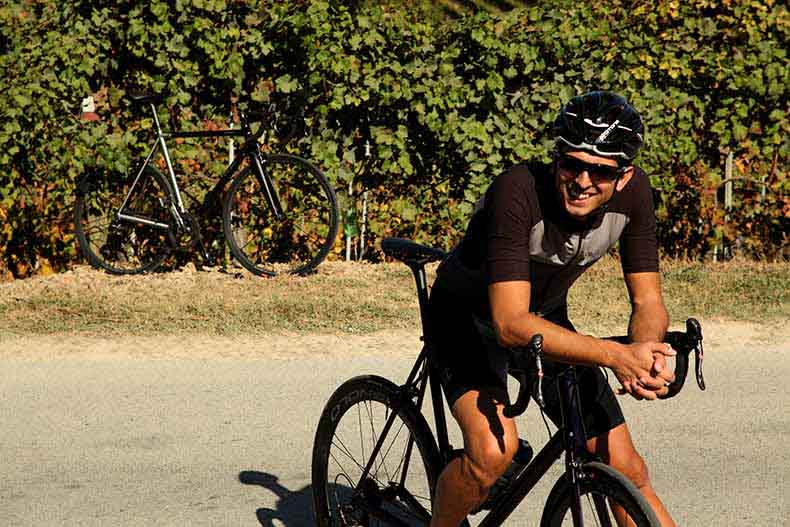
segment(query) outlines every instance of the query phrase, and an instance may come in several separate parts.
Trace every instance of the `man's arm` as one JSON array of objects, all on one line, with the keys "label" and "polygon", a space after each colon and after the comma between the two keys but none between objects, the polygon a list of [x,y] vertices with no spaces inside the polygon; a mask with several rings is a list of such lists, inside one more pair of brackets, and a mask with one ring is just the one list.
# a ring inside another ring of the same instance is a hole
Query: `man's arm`
[{"label": "man's arm", "polygon": [[632,308],[628,331],[630,339],[635,342],[659,342],[663,340],[669,324],[668,314],[665,306],[661,289],[660,276],[658,272],[643,272],[641,273],[632,273],[624,275]]},{"label": "man's arm", "polygon": [[[664,339],[669,323],[669,318],[664,302],[662,293],[659,272],[643,272],[641,273],[625,273],[625,280],[632,307],[628,331],[630,339],[634,342],[660,342]],[[674,372],[667,368],[666,360],[664,354],[654,353],[655,362],[651,370],[651,375],[656,376],[666,382],[674,381]],[[668,392],[668,388],[662,388],[656,393],[663,395]]]},{"label": "man's arm", "polygon": [[627,392],[638,398],[656,399],[656,391],[663,387],[664,381],[651,376],[654,363],[654,354],[671,353],[666,345],[656,341],[625,345],[570,331],[529,312],[530,281],[510,281],[490,284],[488,291],[494,327],[499,344],[505,347],[526,346],[534,334],[539,333],[543,336],[543,344],[546,355],[553,360],[568,363],[605,366],[612,370]]}]

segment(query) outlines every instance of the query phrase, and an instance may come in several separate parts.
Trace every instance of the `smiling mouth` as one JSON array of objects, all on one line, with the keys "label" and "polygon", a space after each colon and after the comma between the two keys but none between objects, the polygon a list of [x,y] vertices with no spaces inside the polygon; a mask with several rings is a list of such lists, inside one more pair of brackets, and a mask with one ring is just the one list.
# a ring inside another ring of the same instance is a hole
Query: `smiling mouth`
[{"label": "smiling mouth", "polygon": [[570,201],[575,201],[581,202],[586,200],[594,195],[593,193],[589,192],[589,190],[584,190],[578,185],[574,183],[565,186],[568,197]]}]

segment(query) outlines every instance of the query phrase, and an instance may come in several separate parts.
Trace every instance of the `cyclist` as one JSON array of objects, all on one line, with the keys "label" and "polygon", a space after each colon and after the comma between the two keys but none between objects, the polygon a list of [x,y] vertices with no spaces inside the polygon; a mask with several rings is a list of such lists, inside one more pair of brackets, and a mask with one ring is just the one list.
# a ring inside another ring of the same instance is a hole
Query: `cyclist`
[{"label": "cyclist", "polygon": [[[429,304],[435,347],[430,357],[440,372],[445,395],[463,434],[464,453],[447,465],[438,479],[431,526],[457,525],[484,500],[493,484],[506,469],[519,446],[515,420],[503,416],[502,409],[507,400],[505,348],[526,345],[535,332],[543,335],[547,378],[557,373],[560,363],[576,363],[587,448],[632,480],[645,496],[664,526],[675,525],[651,486],[646,465],[634,447],[621,409],[599,366],[608,367],[622,386],[619,391],[640,399],[656,399],[674,378],[663,357],[675,354],[669,345],[661,342],[668,327],[668,316],[663,300],[659,278],[655,219],[650,185],[645,173],[631,163],[643,143],[643,124],[640,115],[622,96],[597,90],[571,99],[561,110],[554,124],[555,150],[551,164],[521,164],[508,169],[494,180],[475,209],[464,237],[438,269]],[[618,242],[623,272],[632,307],[628,331],[632,344],[626,345],[576,333],[567,317],[567,290],[579,276]],[[548,415],[557,424],[560,420],[557,390],[544,390]]]}]

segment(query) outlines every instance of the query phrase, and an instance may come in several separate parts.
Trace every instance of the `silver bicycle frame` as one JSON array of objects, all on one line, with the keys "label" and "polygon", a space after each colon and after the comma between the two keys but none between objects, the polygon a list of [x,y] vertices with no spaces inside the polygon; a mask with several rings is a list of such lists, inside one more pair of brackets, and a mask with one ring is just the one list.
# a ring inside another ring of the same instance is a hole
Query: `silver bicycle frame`
[{"label": "silver bicycle frame", "polygon": [[170,228],[170,225],[135,216],[129,215],[123,213],[134,189],[138,183],[141,176],[157,149],[161,146],[166,164],[170,183],[170,189],[175,198],[175,202],[171,203],[170,210],[179,227],[184,227],[185,224],[182,215],[185,211],[179,188],[175,176],[165,139],[166,135],[162,132],[155,105],[151,103],[151,107],[157,134],[157,139],[137,174],[117,214],[117,218],[119,219],[141,223],[166,230]]}]

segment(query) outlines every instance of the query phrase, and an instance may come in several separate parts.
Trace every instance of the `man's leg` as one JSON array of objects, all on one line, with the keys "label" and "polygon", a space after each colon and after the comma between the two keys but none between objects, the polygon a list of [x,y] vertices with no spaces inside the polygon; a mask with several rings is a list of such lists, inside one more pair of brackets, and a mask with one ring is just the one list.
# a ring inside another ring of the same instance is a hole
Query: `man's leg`
[{"label": "man's leg", "polygon": [[469,513],[487,497],[489,490],[509,465],[518,448],[518,436],[514,420],[503,416],[502,412],[506,395],[500,389],[466,391],[452,406],[452,413],[462,431],[464,443],[464,455],[454,459],[445,467],[438,480],[433,505],[432,527],[457,527]]},{"label": "man's leg", "polygon": [[[603,461],[623,474],[633,482],[642,493],[655,512],[663,527],[672,527],[676,525],[651,485],[646,464],[635,448],[626,424],[622,423],[611,430],[597,437],[587,440],[587,446],[588,450],[598,455]],[[617,520],[619,527],[625,527],[624,511],[614,511],[618,516]]]}]

